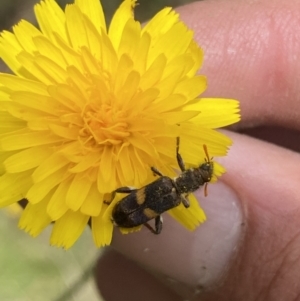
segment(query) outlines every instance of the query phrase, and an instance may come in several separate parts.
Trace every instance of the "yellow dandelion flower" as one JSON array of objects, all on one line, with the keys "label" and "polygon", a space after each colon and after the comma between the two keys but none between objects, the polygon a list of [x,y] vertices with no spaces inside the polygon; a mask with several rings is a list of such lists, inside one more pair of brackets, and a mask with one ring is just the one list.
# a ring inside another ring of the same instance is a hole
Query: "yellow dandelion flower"
[{"label": "yellow dandelion flower", "polygon": [[[63,11],[54,0],[45,0],[35,6],[35,13],[40,30],[24,20],[12,28],[13,32],[2,31],[0,41],[0,56],[15,75],[0,73],[0,207],[8,206],[25,197],[29,202],[21,216],[19,226],[34,237],[54,221],[50,244],[67,248],[74,244],[90,220],[95,245],[100,246],[111,243],[113,228],[111,220],[111,210],[119,196],[108,206],[105,201],[116,188],[124,186],[142,187],[155,179],[149,167],[154,166],[167,176],[173,176],[178,168],[175,155],[176,137],[181,137],[180,152],[187,166],[195,166],[204,161],[203,143],[207,145],[210,156],[224,156],[231,142],[229,138],[213,129],[238,122],[238,102],[234,100],[198,98],[206,87],[206,77],[196,74],[203,60],[203,54],[193,38],[193,33],[180,20],[178,14],[168,7],[158,13],[143,27],[134,19],[133,12],[136,0],[125,0],[114,14],[110,27],[106,28],[104,15],[99,0],[76,0]],[[191,207],[187,210],[181,206],[171,210],[171,214],[186,227],[191,230],[204,221],[205,215],[195,199],[191,198]],[[215,163],[215,176],[219,175],[225,170]]]}]

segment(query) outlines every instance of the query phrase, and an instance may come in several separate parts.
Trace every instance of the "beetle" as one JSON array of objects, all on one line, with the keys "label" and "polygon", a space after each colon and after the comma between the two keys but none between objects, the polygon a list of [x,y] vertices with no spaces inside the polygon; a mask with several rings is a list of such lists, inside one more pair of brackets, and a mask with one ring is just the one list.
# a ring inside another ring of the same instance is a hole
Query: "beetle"
[{"label": "beetle", "polygon": [[[205,162],[195,168],[186,169],[182,158],[179,152],[179,136],[177,139],[176,156],[179,167],[182,173],[173,179],[160,173],[155,167],[151,167],[152,172],[160,178],[141,188],[137,189],[133,189],[129,187],[121,187],[112,192],[112,200],[116,193],[126,193],[128,194],[115,205],[112,211],[112,220],[115,225],[122,228],[132,228],[141,225],[145,225],[153,234],[159,234],[162,229],[162,221],[161,214],[166,211],[176,207],[182,203],[187,209],[190,205],[187,198],[189,194],[195,191],[202,186],[210,182],[213,174],[213,161],[209,157],[206,145],[203,145],[204,151],[206,155]],[[148,223],[151,219],[155,219],[155,230]]]}]

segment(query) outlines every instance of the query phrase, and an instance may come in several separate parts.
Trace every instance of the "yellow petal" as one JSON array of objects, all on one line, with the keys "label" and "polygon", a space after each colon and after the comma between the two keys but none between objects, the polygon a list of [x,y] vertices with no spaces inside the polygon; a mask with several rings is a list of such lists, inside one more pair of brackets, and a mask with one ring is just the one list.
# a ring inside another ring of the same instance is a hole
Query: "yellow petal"
[{"label": "yellow petal", "polygon": [[179,84],[175,87],[174,94],[184,95],[185,99],[191,100],[197,97],[206,90],[207,84],[206,77],[201,75],[199,75],[188,79],[186,79],[178,83]]},{"label": "yellow petal", "polygon": [[132,54],[132,59],[135,64],[135,69],[141,74],[143,74],[145,72],[147,65],[147,60],[151,39],[150,35],[147,33],[143,33],[140,38],[139,41],[138,45],[136,46],[136,50],[134,54]]},{"label": "yellow petal", "polygon": [[103,199],[104,195],[100,194],[98,190],[96,184],[92,185],[89,192],[80,209],[83,214],[88,215],[92,217],[96,217],[99,216],[100,213],[102,208],[103,203]]},{"label": "yellow petal", "polygon": [[12,150],[24,149],[26,148],[49,144],[56,142],[62,141],[62,138],[56,136],[52,134],[47,131],[43,132],[44,131],[38,132],[33,132],[25,130],[22,129],[14,132],[5,137],[1,139],[0,144],[0,149],[7,151]]},{"label": "yellow petal", "polygon": [[42,147],[33,147],[17,153],[11,156],[4,161],[4,165],[7,172],[11,173],[22,172],[33,168],[36,167],[42,163],[45,159],[51,155],[51,150],[52,149],[41,146]]},{"label": "yellow petal", "polygon": [[68,211],[62,218],[55,222],[52,232],[50,240],[50,244],[58,247],[62,247],[65,249],[69,249],[76,241],[82,233],[88,223],[89,217],[79,212]]},{"label": "yellow petal", "polygon": [[171,7],[166,7],[160,11],[152,18],[147,23],[143,28],[143,33],[148,32],[153,38],[158,37],[163,33],[167,32],[178,20],[179,15],[174,11],[173,11]]},{"label": "yellow petal", "polygon": [[95,244],[99,247],[103,246],[108,245],[111,243],[113,231],[113,224],[111,219],[112,213],[112,211],[116,203],[122,198],[122,194],[116,194],[115,198],[112,201],[109,206],[102,206],[101,212],[99,216],[91,218],[92,223],[92,231],[93,237]]},{"label": "yellow petal", "polygon": [[61,126],[53,124],[49,124],[48,126],[51,131],[58,136],[60,136],[68,140],[77,140],[79,133],[79,129],[76,127],[70,128],[67,126]]},{"label": "yellow petal", "polygon": [[68,192],[66,196],[66,202],[67,206],[72,210],[75,211],[79,210],[82,205],[86,199],[88,195],[90,189],[92,185],[92,183],[88,178],[81,174],[76,174],[74,177],[72,182],[69,187]]},{"label": "yellow petal", "polygon": [[12,100],[20,104],[30,108],[39,110],[51,115],[58,115],[59,113],[57,109],[58,108],[57,104],[53,99],[48,96],[40,95],[35,93],[29,92],[25,92],[21,91],[23,92],[14,92],[11,97]]},{"label": "yellow petal", "polygon": [[98,217],[93,217],[91,218],[92,224],[92,230],[93,238],[94,242],[97,247],[102,247],[110,244],[112,239],[113,228],[113,224],[110,220],[106,220],[104,221],[101,216],[96,216]]},{"label": "yellow petal", "polygon": [[198,115],[200,113],[197,111],[180,111],[178,112],[167,112],[161,113],[161,117],[168,121],[171,124],[179,124],[185,121],[189,120],[194,117]]},{"label": "yellow petal", "polygon": [[70,172],[75,173],[86,171],[88,169],[92,166],[99,165],[96,163],[100,161],[100,157],[99,153],[93,152],[91,152],[84,156],[80,160],[75,166],[69,169]]},{"label": "yellow petal", "polygon": [[33,38],[39,36],[43,35],[42,34],[39,30],[30,23],[24,20],[23,20],[13,27],[13,29],[14,33],[23,50],[24,50],[29,53],[33,53],[37,50],[33,42]]},{"label": "yellow petal", "polygon": [[[83,45],[81,49],[82,57],[83,64],[85,69],[88,73],[96,75],[101,76],[101,69],[99,69],[99,59],[101,59],[102,51],[102,41],[100,40],[97,42],[92,42],[88,47],[84,46]],[[99,45],[99,48],[95,49],[93,46],[94,49],[89,49],[94,45]]]},{"label": "yellow petal", "polygon": [[65,179],[67,170],[67,168],[65,167],[54,172],[49,176],[43,180],[37,183],[33,184],[27,192],[26,197],[30,203],[35,204],[39,202],[55,187],[61,182]]},{"label": "yellow petal", "polygon": [[60,183],[51,197],[51,198],[47,206],[47,212],[52,221],[55,221],[61,218],[68,210],[69,209],[65,201],[68,190],[69,187],[71,182],[71,178],[68,178]]},{"label": "yellow petal", "polygon": [[[85,95],[80,93],[82,91],[79,91],[67,85],[63,84],[60,84],[56,86],[52,86],[48,88],[49,93],[56,101],[69,109],[69,113],[67,116],[72,113],[75,112],[79,112],[84,107],[86,103],[86,99]],[[66,114],[60,117],[63,122],[63,118],[65,118]],[[78,124],[82,125],[82,120],[80,117],[80,123]]]},{"label": "yellow petal", "polygon": [[38,95],[41,95],[48,96],[47,89],[46,85],[43,84],[37,81],[30,80],[15,76],[16,75],[6,74],[0,73],[0,80],[1,84],[10,89],[13,91],[25,91],[35,93]]},{"label": "yellow petal", "polygon": [[158,38],[152,43],[152,47],[150,47],[149,52],[149,59],[156,57],[161,53],[161,49],[164,49],[164,52],[169,61],[173,59],[173,58],[186,52],[192,40],[193,36],[193,32],[186,27],[182,22],[178,22],[171,27],[166,33],[160,34]]},{"label": "yellow petal", "polygon": [[122,36],[123,30],[127,21],[133,17],[133,12],[132,10],[135,5],[136,1],[137,0],[124,0],[113,16],[113,17],[110,24],[108,34],[113,44],[115,49],[118,49],[120,41]]},{"label": "yellow petal", "polygon": [[104,70],[111,74],[112,78],[115,76],[118,63],[118,59],[117,54],[112,42],[104,31],[102,30],[101,34],[102,42],[102,54],[101,61],[103,69]]},{"label": "yellow petal", "polygon": [[26,123],[23,121],[10,115],[9,113],[0,111],[0,135],[3,134],[20,130],[26,126]]},{"label": "yellow petal", "polygon": [[51,222],[51,221],[46,211],[47,203],[48,205],[49,199],[47,198],[38,204],[33,205],[29,203],[28,203],[21,216],[18,227],[20,228],[27,232],[32,236],[35,237],[39,235]]},{"label": "yellow petal", "polygon": [[136,46],[140,43],[141,33],[141,24],[138,22],[132,19],[128,19],[128,20],[125,25],[121,38],[118,50],[119,58],[122,54],[126,54],[130,56],[130,57],[134,57],[135,56],[138,49]]},{"label": "yellow petal", "polygon": [[30,177],[30,170],[29,172],[25,172],[16,174],[11,174],[5,173],[4,175],[0,176],[0,207],[4,207],[16,202],[21,199],[24,198],[24,192],[28,190],[32,185],[32,181]]},{"label": "yellow petal", "polygon": [[64,41],[68,40],[66,33],[65,26],[65,14],[59,6],[57,2],[53,0],[46,0],[39,3],[35,5],[34,9],[37,20],[43,34],[53,41],[54,39],[54,33],[58,34],[62,37]]},{"label": "yellow petal", "polygon": [[113,185],[108,184],[113,181],[111,181],[112,176],[114,171],[114,156],[113,152],[112,147],[105,146],[103,152],[101,155],[101,160],[99,165],[98,180],[97,184],[98,186],[99,192],[104,193],[108,191],[104,188],[107,184],[108,185],[112,188],[111,192],[114,188],[113,189]]},{"label": "yellow petal", "polygon": [[[120,167],[120,170],[124,176],[127,180],[127,183],[132,183],[134,178],[133,167],[134,162],[131,161],[131,154],[128,147],[123,147],[120,153],[119,154],[119,158],[118,163]],[[124,185],[126,185],[125,182]]]},{"label": "yellow petal", "polygon": [[60,48],[55,45],[55,44],[45,37],[43,36],[38,36],[33,38],[34,45],[35,45],[37,50],[41,55],[45,57],[46,55],[50,60],[55,62],[64,69],[66,69],[68,65],[68,63]]},{"label": "yellow petal", "polygon": [[86,14],[89,19],[90,20],[91,20],[97,30],[98,29],[103,28],[106,32],[106,26],[105,19],[101,3],[99,0],[88,0],[90,1],[82,0],[75,0],[75,4],[79,6],[80,10],[85,14]]},{"label": "yellow petal", "polygon": [[17,58],[19,62],[29,75],[27,77],[34,80],[39,81],[47,85],[55,83],[54,79],[49,77],[46,72],[46,70],[40,69],[35,62],[35,56],[34,56],[24,51],[17,55]]},{"label": "yellow petal", "polygon": [[202,66],[204,57],[204,52],[196,42],[195,40],[192,40],[186,52],[188,54],[190,54],[194,61],[194,64],[192,68],[188,73],[187,76],[189,77],[193,76],[197,73],[199,68]]},{"label": "yellow petal", "polygon": [[199,125],[202,125],[209,128],[217,128],[226,126],[237,122],[240,120],[239,107],[239,102],[235,100],[231,99],[213,98],[202,98],[196,103],[192,104],[185,107],[185,110],[193,109],[198,110],[201,112],[199,115],[191,120]]},{"label": "yellow petal", "polygon": [[0,57],[13,72],[14,73],[18,75],[23,76],[27,74],[22,68],[22,66],[17,59],[17,56],[22,50],[21,46],[13,33],[7,31],[3,31],[2,33],[1,31],[0,44]]},{"label": "yellow petal", "polygon": [[0,152],[0,176],[4,174],[6,171],[6,170],[4,166],[4,161],[11,156],[17,153],[15,152],[17,151],[12,151],[14,152]]},{"label": "yellow petal", "polygon": [[218,177],[225,173],[226,170],[225,169],[222,165],[217,162],[214,162],[214,174],[217,178]]},{"label": "yellow petal", "polygon": [[189,230],[194,230],[199,224],[204,222],[206,220],[206,216],[203,210],[199,205],[198,202],[193,194],[190,194],[189,197],[190,206],[189,208],[185,208],[182,204],[179,206],[175,208],[168,211],[170,215],[174,218],[185,227]]},{"label": "yellow petal", "polygon": [[158,103],[152,104],[151,108],[146,112],[150,112],[148,111],[156,112],[166,112],[174,110],[179,108],[183,106],[187,101],[187,100],[183,95],[173,94],[163,99],[160,99]]},{"label": "yellow petal", "polygon": [[128,137],[128,141],[135,147],[143,151],[151,157],[153,158],[157,158],[157,152],[154,145],[145,137],[140,134],[141,133],[135,132],[132,136]]},{"label": "yellow petal", "polygon": [[35,57],[35,64],[37,68],[43,70],[43,72],[45,76],[51,82],[47,82],[50,84],[51,83],[62,83],[66,82],[68,78],[68,74],[67,71],[62,68],[59,64],[45,56],[39,55]]},{"label": "yellow petal", "polygon": [[127,79],[127,77],[128,73],[132,72],[133,66],[134,68],[133,62],[127,54],[125,54],[120,57],[116,72],[116,77],[114,80],[114,90],[117,91],[121,91],[121,90],[124,86],[124,84]]},{"label": "yellow petal", "polygon": [[35,170],[32,175],[32,178],[35,183],[45,180],[46,178],[59,170],[69,164],[68,160],[66,160],[62,154],[58,153],[54,153],[42,162]]},{"label": "yellow petal", "polygon": [[166,98],[171,95],[174,91],[176,87],[177,83],[181,81],[185,75],[184,72],[185,66],[181,66],[181,68],[173,68],[173,67],[169,69],[168,70],[166,65],[167,72],[164,73],[162,79],[156,83],[155,87],[159,89],[160,91],[160,98]]},{"label": "yellow petal", "polygon": [[164,54],[160,54],[152,61],[150,66],[147,68],[146,72],[142,75],[140,85],[141,89],[144,90],[148,89],[152,87],[157,83],[158,83],[162,76],[167,62],[167,60]]},{"label": "yellow petal", "polygon": [[68,36],[70,40],[71,45],[73,49],[78,50],[83,46],[89,46],[89,42],[85,24],[83,15],[78,6],[74,5],[70,5],[68,6],[67,6],[65,11],[66,19],[66,25]]}]

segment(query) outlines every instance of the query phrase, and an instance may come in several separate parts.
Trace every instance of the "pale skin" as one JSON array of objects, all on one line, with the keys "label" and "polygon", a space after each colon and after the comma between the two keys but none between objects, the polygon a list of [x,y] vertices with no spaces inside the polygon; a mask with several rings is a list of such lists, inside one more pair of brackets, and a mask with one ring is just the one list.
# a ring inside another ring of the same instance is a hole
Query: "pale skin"
[{"label": "pale skin", "polygon": [[[228,171],[222,178],[223,182],[232,188],[238,196],[244,211],[247,226],[238,246],[238,250],[227,263],[227,268],[217,281],[202,293],[191,298],[185,291],[185,287],[193,287],[194,271],[185,271],[185,282],[176,292],[152,276],[142,268],[111,249],[98,263],[96,274],[98,285],[106,301],[129,300],[154,300],[175,301],[179,300],[230,301],[259,301],[300,300],[300,129],[300,0],[260,0],[256,1],[228,0],[211,1],[209,0],[189,5],[178,9],[184,22],[195,31],[196,39],[205,51],[205,59],[201,74],[206,74],[209,84],[204,96],[215,97],[234,98],[240,100],[242,111],[242,121],[232,129],[236,132],[245,132],[261,139],[247,137],[241,133],[227,132],[235,142],[227,157],[222,161]],[[114,239],[113,246],[117,251],[150,270],[159,277],[164,274],[175,280],[181,278],[182,264],[185,259],[182,254],[188,255],[188,244],[181,244],[180,234],[185,232],[174,233],[171,219],[167,219],[170,232],[158,247],[156,244],[157,236],[151,238],[145,229],[125,247],[126,240],[117,234]],[[155,244],[155,250],[151,258],[146,261],[137,256],[137,246],[153,247]],[[167,238],[177,234],[180,257],[169,246]],[[169,254],[169,262],[159,261],[163,253]],[[263,131],[252,127],[269,126]],[[269,140],[282,146],[269,143],[262,140]]]}]

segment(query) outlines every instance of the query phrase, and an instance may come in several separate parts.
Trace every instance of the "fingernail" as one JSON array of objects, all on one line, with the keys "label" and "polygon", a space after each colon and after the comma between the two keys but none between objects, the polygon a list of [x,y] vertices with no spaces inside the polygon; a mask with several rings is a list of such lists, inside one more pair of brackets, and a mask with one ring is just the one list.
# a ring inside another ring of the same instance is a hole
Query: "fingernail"
[{"label": "fingernail", "polygon": [[116,233],[113,245],[120,251],[156,274],[163,281],[169,286],[184,296],[197,294],[217,284],[228,268],[237,251],[245,230],[245,222],[241,204],[235,192],[230,187],[220,182],[209,186],[209,193],[207,197],[204,197],[203,190],[199,190],[195,194],[207,216],[207,220],[194,231],[188,231],[171,218],[168,214],[164,214],[164,221],[162,233],[159,235],[154,235],[146,229],[136,233],[126,235],[122,235],[115,231]]}]

